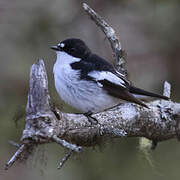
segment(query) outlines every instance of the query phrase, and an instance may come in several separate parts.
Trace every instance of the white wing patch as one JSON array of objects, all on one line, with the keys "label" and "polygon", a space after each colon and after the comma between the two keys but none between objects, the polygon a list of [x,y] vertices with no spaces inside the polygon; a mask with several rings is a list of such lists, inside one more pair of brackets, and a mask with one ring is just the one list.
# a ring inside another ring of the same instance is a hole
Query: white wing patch
[{"label": "white wing patch", "polygon": [[97,84],[99,87],[103,87],[103,85],[99,82],[97,82]]},{"label": "white wing patch", "polygon": [[[120,78],[114,74],[108,71],[93,71],[87,74],[89,75],[89,76],[93,78],[97,81],[102,80],[106,80],[110,81],[110,82],[121,86],[125,88],[126,88],[126,85],[123,79]],[[100,83],[102,88],[102,86],[103,86],[100,82],[97,83],[99,83],[98,86],[100,86]]]},{"label": "white wing patch", "polygon": [[115,70],[117,74],[123,77],[125,77],[125,75],[116,70]]}]

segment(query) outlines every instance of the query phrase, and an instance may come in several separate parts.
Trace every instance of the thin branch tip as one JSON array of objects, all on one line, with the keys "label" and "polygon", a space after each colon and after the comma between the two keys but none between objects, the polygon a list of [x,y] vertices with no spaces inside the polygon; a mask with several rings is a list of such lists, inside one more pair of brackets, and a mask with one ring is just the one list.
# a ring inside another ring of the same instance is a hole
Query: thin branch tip
[{"label": "thin branch tip", "polygon": [[7,170],[19,159],[21,155],[24,151],[26,148],[26,147],[23,143],[16,152],[6,164],[4,169]]},{"label": "thin branch tip", "polygon": [[61,139],[55,135],[51,138],[55,141],[55,142],[68,149],[76,152],[81,152],[82,151],[82,147],[80,146],[78,146],[74,144],[72,144],[62,139]]},{"label": "thin branch tip", "polygon": [[68,150],[70,151],[66,152],[65,156],[61,159],[57,168],[57,169],[61,169],[62,167],[65,163],[70,157],[72,153],[72,150]]},{"label": "thin branch tip", "polygon": [[125,68],[126,61],[126,57],[125,57],[123,52],[122,49],[121,44],[119,40],[117,35],[116,35],[115,31],[103,18],[90,7],[85,3],[83,3],[83,7],[85,11],[91,18],[96,24],[103,32],[108,39],[111,45],[112,51],[113,51],[114,63],[116,70],[120,72],[121,73],[126,76],[127,74],[127,72]]},{"label": "thin branch tip", "polygon": [[163,95],[168,97],[169,99],[171,95],[171,84],[167,81],[165,81],[164,84],[164,88]]},{"label": "thin branch tip", "polygon": [[8,143],[18,148],[21,146],[21,145],[15,142],[16,141],[8,140]]}]

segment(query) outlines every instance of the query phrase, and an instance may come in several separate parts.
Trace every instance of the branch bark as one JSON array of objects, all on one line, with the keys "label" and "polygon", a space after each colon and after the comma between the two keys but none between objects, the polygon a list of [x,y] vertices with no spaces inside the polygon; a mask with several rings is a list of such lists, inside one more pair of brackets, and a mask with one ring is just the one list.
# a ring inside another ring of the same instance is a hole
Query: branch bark
[{"label": "branch bark", "polygon": [[112,51],[113,49],[114,63],[114,67],[116,68],[117,72],[120,72],[122,74],[127,75],[127,72],[125,68],[126,60],[126,54],[124,50],[122,50],[121,44],[118,37],[117,36],[114,29],[97,13],[85,3],[83,3],[83,7],[85,11],[91,18],[96,24],[96,25],[100,27],[100,28],[104,33],[108,39],[111,45]]},{"label": "branch bark", "polygon": [[[83,146],[93,146],[109,138],[130,137],[145,137],[154,141],[154,142],[166,140],[172,138],[180,137],[180,103],[170,101],[158,100],[147,103],[150,109],[144,108],[132,103],[124,103],[119,106],[103,112],[92,115],[98,120],[98,125],[91,125],[87,118],[84,115],[78,114],[63,113],[56,108],[52,108],[50,104],[50,97],[48,89],[48,81],[45,66],[43,60],[39,60],[37,63],[32,65],[30,75],[29,91],[26,110],[26,123],[21,140],[22,143],[18,150],[6,165],[5,168],[7,169],[17,160],[29,156],[29,149],[32,149],[39,144],[46,143],[55,142],[68,149],[66,156],[61,161],[58,167],[61,168],[64,163],[70,156],[74,152],[81,152]],[[87,5],[83,4],[85,10],[101,28],[111,43],[112,48],[117,57],[122,57],[118,54],[121,50],[121,46],[115,34],[115,31]],[[164,91],[165,96],[170,96],[170,86],[166,81]],[[122,64],[124,65],[125,61],[123,60]]]}]

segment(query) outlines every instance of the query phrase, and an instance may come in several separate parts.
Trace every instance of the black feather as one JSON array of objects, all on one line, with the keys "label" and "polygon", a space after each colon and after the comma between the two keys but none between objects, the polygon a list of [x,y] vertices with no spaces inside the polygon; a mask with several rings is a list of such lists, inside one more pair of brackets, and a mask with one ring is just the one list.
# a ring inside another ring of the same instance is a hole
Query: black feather
[{"label": "black feather", "polygon": [[129,92],[135,94],[139,95],[143,95],[153,97],[161,98],[162,99],[169,100],[169,98],[168,97],[157,94],[150,92],[144,90],[133,86],[130,86],[129,88]]},{"label": "black feather", "polygon": [[77,70],[81,71],[80,72],[80,79],[89,80],[93,80],[93,78],[89,76],[88,77],[88,73],[92,72],[93,71],[107,71],[115,73],[113,72],[115,71],[112,65],[102,58],[94,54],[91,54],[87,57],[82,59],[81,61],[72,63],[70,64],[72,68],[72,69]]},{"label": "black feather", "polygon": [[123,100],[135,103],[147,108],[148,108],[148,106],[138,99],[133,96],[128,90],[128,89],[116,84],[109,81],[105,79],[106,80],[103,80],[97,81],[103,85],[103,89],[105,89],[109,95],[113,96],[117,98],[119,98]]}]

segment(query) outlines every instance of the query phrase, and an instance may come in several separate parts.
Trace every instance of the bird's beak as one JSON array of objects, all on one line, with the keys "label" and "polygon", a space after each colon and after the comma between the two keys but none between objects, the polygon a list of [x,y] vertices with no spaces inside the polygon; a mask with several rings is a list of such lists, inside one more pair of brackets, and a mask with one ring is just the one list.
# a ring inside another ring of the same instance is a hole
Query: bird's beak
[{"label": "bird's beak", "polygon": [[51,50],[52,49],[56,51],[60,51],[60,48],[57,46],[51,46]]}]

